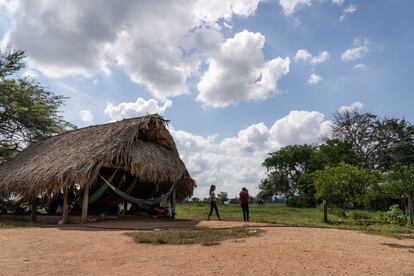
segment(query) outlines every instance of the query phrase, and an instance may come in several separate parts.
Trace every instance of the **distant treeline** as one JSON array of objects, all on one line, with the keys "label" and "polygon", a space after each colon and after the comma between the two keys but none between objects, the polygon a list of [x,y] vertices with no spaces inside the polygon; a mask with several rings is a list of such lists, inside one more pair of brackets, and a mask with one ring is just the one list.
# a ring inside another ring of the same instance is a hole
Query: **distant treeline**
[{"label": "distant treeline", "polygon": [[411,201],[414,194],[414,126],[411,122],[398,118],[381,117],[374,114],[353,111],[335,114],[332,123],[332,132],[329,138],[324,138],[319,145],[295,145],[287,146],[270,154],[263,163],[267,172],[267,177],[261,181],[259,198],[272,198],[276,196],[286,197],[288,205],[298,207],[309,207],[316,206],[321,200],[327,200],[328,204],[346,209],[368,209],[381,210],[388,209],[391,205],[398,204],[404,209],[406,200]]}]

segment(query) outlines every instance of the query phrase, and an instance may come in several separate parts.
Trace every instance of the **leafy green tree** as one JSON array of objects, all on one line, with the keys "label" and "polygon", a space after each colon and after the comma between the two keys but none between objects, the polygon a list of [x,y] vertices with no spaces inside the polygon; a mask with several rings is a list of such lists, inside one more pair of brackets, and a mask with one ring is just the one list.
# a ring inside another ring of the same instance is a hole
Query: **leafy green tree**
[{"label": "leafy green tree", "polygon": [[[332,128],[333,136],[351,145],[356,157],[353,161],[357,161],[360,166],[373,169],[379,169],[384,172],[390,169],[395,163],[406,164],[414,163],[414,126],[409,122],[403,119],[389,118],[380,118],[376,115],[369,113],[360,113],[355,111],[349,112],[337,113],[334,117]],[[354,164],[355,162],[345,161]]]},{"label": "leafy green tree", "polygon": [[284,147],[278,151],[271,153],[269,157],[265,159],[263,164],[266,168],[267,172],[267,180],[261,183],[260,188],[268,194],[272,193],[272,195],[284,195],[288,198],[293,197],[297,192],[297,183],[300,175],[309,171],[309,166],[312,155],[315,149],[313,146],[308,145],[296,145]]},{"label": "leafy green tree", "polygon": [[345,141],[338,139],[328,139],[318,147],[312,156],[310,166],[311,171],[321,170],[327,166],[333,166],[338,164],[342,162],[349,164],[358,164],[358,157],[353,149],[352,145],[349,141]]},{"label": "leafy green tree", "polygon": [[223,202],[228,200],[228,193],[226,192],[221,192],[219,193],[218,193],[217,197],[219,198],[222,203],[225,203]]},{"label": "leafy green tree", "polygon": [[400,198],[403,196],[407,196],[409,201],[410,208],[410,222],[412,226],[414,224],[413,217],[413,208],[414,186],[414,165],[413,164],[409,165],[395,165],[392,169],[390,173],[385,177],[385,190],[389,192],[393,196]]},{"label": "leafy green tree", "polygon": [[334,137],[350,143],[357,156],[361,166],[368,168],[376,168],[376,151],[380,145],[379,142],[379,135],[378,130],[379,120],[378,116],[370,113],[361,113],[357,111],[351,112],[339,112],[334,115],[334,119],[332,125],[332,132]]},{"label": "leafy green tree", "polygon": [[196,197],[194,197],[190,200],[194,203],[200,203],[201,202],[200,198]]},{"label": "leafy green tree", "polygon": [[28,144],[44,137],[60,133],[74,126],[66,121],[59,114],[59,108],[63,105],[64,97],[55,95],[50,91],[33,80],[27,77],[18,77],[18,71],[25,67],[23,61],[25,56],[24,51],[9,51],[0,52],[0,163],[7,161]]},{"label": "leafy green tree", "polygon": [[327,167],[321,171],[315,172],[315,179],[314,183],[316,188],[316,198],[323,200],[327,200],[328,203],[343,208],[357,208],[362,206],[364,197],[369,187],[378,182],[379,175],[376,171],[365,169],[357,166],[341,163],[333,167]]}]

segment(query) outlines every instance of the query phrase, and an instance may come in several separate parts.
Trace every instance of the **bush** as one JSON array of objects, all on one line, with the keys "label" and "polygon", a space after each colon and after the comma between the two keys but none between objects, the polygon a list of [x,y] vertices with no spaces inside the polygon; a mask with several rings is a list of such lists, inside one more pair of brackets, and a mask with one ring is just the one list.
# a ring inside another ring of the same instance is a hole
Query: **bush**
[{"label": "bush", "polygon": [[321,200],[325,199],[328,203],[344,209],[354,209],[362,207],[362,202],[368,188],[378,181],[378,176],[376,172],[367,169],[343,163],[339,163],[337,166],[331,167],[327,167],[324,169],[315,173],[315,177],[316,197]]},{"label": "bush", "polygon": [[392,205],[389,209],[389,211],[385,212],[383,215],[383,219],[388,222],[392,224],[397,224],[402,226],[403,225],[407,224],[407,217],[403,214],[398,205]]},{"label": "bush", "polygon": [[348,218],[352,218],[354,220],[368,220],[373,218],[367,213],[362,211],[347,211],[346,214]]},{"label": "bush", "polygon": [[288,198],[286,201],[286,205],[289,207],[300,208],[304,208],[315,207],[315,203],[311,201],[307,198],[300,196],[295,196]]}]

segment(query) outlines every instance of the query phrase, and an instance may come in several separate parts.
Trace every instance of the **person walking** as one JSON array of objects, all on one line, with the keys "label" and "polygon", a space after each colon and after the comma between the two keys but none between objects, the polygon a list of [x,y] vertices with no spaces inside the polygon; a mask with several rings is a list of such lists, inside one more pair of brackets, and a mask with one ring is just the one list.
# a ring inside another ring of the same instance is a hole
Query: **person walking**
[{"label": "person walking", "polygon": [[209,193],[210,199],[210,211],[208,217],[208,219],[209,221],[212,214],[214,208],[216,214],[218,218],[218,220],[221,220],[217,206],[217,201],[218,199],[215,194],[216,187],[215,185],[211,185]]},{"label": "person walking", "polygon": [[248,190],[244,187],[243,186],[242,190],[239,195],[240,201],[240,205],[242,209],[243,214],[243,218],[245,222],[248,222],[249,220],[249,195]]}]

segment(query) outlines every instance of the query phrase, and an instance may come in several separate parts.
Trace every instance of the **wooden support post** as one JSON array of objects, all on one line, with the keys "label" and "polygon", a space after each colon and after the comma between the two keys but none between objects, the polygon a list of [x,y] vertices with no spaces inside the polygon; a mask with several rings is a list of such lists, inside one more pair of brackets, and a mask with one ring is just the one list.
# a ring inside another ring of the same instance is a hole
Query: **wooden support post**
[{"label": "wooden support post", "polygon": [[36,221],[37,211],[37,205],[36,203],[32,203],[31,206],[31,222],[35,222]]},{"label": "wooden support post", "polygon": [[323,210],[323,221],[324,223],[328,223],[328,212],[326,199],[325,201],[324,199],[322,204]]},{"label": "wooden support post", "polygon": [[412,194],[408,194],[408,205],[410,220],[410,225],[413,226],[414,226],[414,217],[413,219],[414,214],[412,213],[414,213],[413,206],[413,198]]},{"label": "wooden support post", "polygon": [[126,214],[128,207],[128,203],[125,199],[124,201],[123,206],[123,215],[127,215]]},{"label": "wooden support post", "polygon": [[87,185],[86,184],[83,190],[83,197],[82,208],[82,212],[81,223],[83,224],[87,223],[88,213],[88,207],[89,201],[88,203],[89,197],[89,186]]},{"label": "wooden support post", "polygon": [[69,190],[68,188],[64,188],[64,196],[62,212],[62,223],[65,224],[68,222],[68,196]]},{"label": "wooden support post", "polygon": [[175,219],[176,211],[175,212],[176,206],[176,189],[174,186],[172,193],[171,192],[171,197],[170,199],[172,212],[171,217],[173,219]]}]

